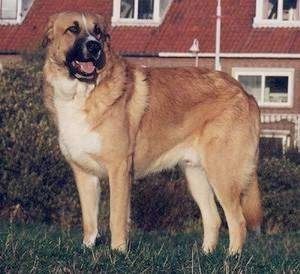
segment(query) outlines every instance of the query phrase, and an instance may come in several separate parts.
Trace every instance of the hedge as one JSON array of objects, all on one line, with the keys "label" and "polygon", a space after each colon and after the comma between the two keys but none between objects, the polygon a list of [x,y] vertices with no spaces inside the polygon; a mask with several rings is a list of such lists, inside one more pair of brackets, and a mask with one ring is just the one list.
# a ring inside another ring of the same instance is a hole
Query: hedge
[{"label": "hedge", "polygon": [[[27,222],[35,221],[51,223],[58,223],[65,227],[77,225],[81,223],[80,209],[78,195],[71,171],[62,156],[59,150],[56,131],[45,110],[42,100],[42,54],[24,56],[24,61],[12,68],[7,68],[0,76],[0,181],[0,217]],[[174,231],[191,229],[195,224],[200,216],[198,208],[192,200],[186,188],[181,172],[175,169],[134,183],[132,197],[132,217],[134,226],[147,230],[162,229]],[[262,159],[259,168],[259,174],[263,196],[265,215],[264,227],[267,232],[272,233],[282,231],[299,229],[299,194],[300,170],[299,161],[292,161],[286,158],[276,159]],[[100,217],[102,223],[108,225],[108,183],[102,182],[103,191],[101,196]],[[297,152],[293,159],[299,159]]]}]

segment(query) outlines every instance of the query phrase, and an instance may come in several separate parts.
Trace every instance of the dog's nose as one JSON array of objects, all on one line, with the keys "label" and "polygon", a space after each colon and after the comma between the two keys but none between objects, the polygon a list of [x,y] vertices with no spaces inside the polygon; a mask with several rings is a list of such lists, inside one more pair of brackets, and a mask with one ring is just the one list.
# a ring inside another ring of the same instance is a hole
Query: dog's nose
[{"label": "dog's nose", "polygon": [[100,43],[96,41],[91,40],[87,42],[86,45],[88,52],[92,54],[94,56],[96,56],[98,54],[101,49],[101,45]]}]

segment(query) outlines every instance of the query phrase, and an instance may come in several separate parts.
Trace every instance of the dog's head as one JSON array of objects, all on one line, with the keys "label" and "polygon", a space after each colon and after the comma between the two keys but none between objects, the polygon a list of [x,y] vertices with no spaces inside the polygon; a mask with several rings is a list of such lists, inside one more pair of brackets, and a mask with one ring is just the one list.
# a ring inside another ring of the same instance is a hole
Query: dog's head
[{"label": "dog's head", "polygon": [[106,31],[106,26],[104,18],[100,15],[74,12],[66,12],[54,15],[49,19],[43,45],[48,47],[48,58],[50,58],[57,64],[63,67],[69,72],[70,76],[86,82],[93,81],[96,79],[99,73],[106,63],[107,57],[109,53],[109,46],[108,44],[109,36]]}]

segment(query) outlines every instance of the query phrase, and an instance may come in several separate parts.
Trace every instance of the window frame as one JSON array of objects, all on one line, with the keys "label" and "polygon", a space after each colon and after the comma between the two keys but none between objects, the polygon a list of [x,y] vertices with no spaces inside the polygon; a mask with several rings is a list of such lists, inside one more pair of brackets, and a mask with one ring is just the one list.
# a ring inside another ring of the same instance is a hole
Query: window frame
[{"label": "window frame", "polygon": [[20,20],[21,14],[22,0],[16,0],[16,17],[14,19],[10,18],[2,18],[2,1],[0,0],[0,12],[1,14],[0,19],[0,23],[15,24],[19,22]]},{"label": "window frame", "polygon": [[[298,20],[283,20],[283,0],[278,0],[278,10],[277,19],[265,19],[263,18],[264,0],[256,0],[256,14],[253,21],[253,27],[300,27],[300,19]],[[296,4],[300,5],[300,2]],[[299,1],[300,1],[300,0],[296,0]]]},{"label": "window frame", "polygon": [[[232,69],[232,75],[237,81],[240,76],[262,76],[261,87],[260,101],[256,103],[261,107],[268,108],[268,107],[281,108],[293,108],[294,88],[294,68],[273,68],[253,67],[236,67]],[[287,98],[287,102],[264,102],[265,78],[268,76],[288,77]]]},{"label": "window frame", "polygon": [[[0,17],[0,25],[12,25],[21,24],[25,18],[32,5],[34,2],[34,0],[32,0],[30,4],[28,5],[27,9],[23,10],[23,0],[16,0],[17,4],[16,14],[16,18],[14,19],[5,19]],[[1,10],[1,6],[0,8]]]},{"label": "window frame", "polygon": [[134,0],[134,18],[121,18],[120,16],[121,0],[114,0],[113,3],[113,14],[111,22],[112,22],[112,26],[151,26],[155,27],[160,25],[164,18],[164,17],[172,2],[172,0],[169,3],[163,15],[161,17],[160,14],[160,0],[154,0],[153,15],[153,19],[138,19],[138,0]]},{"label": "window frame", "polygon": [[282,150],[284,154],[285,152],[286,154],[287,149],[291,147],[291,134],[290,130],[286,130],[270,129],[262,129],[260,133],[260,138],[276,138],[281,139]]}]

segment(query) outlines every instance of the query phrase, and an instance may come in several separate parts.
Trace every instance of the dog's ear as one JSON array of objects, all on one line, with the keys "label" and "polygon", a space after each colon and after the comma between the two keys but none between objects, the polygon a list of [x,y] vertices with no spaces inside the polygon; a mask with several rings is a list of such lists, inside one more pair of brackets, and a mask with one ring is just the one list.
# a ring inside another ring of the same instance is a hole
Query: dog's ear
[{"label": "dog's ear", "polygon": [[42,47],[46,48],[51,41],[53,40],[54,36],[54,23],[58,16],[58,14],[54,14],[50,16],[46,27],[44,33],[44,37],[42,41]]}]

